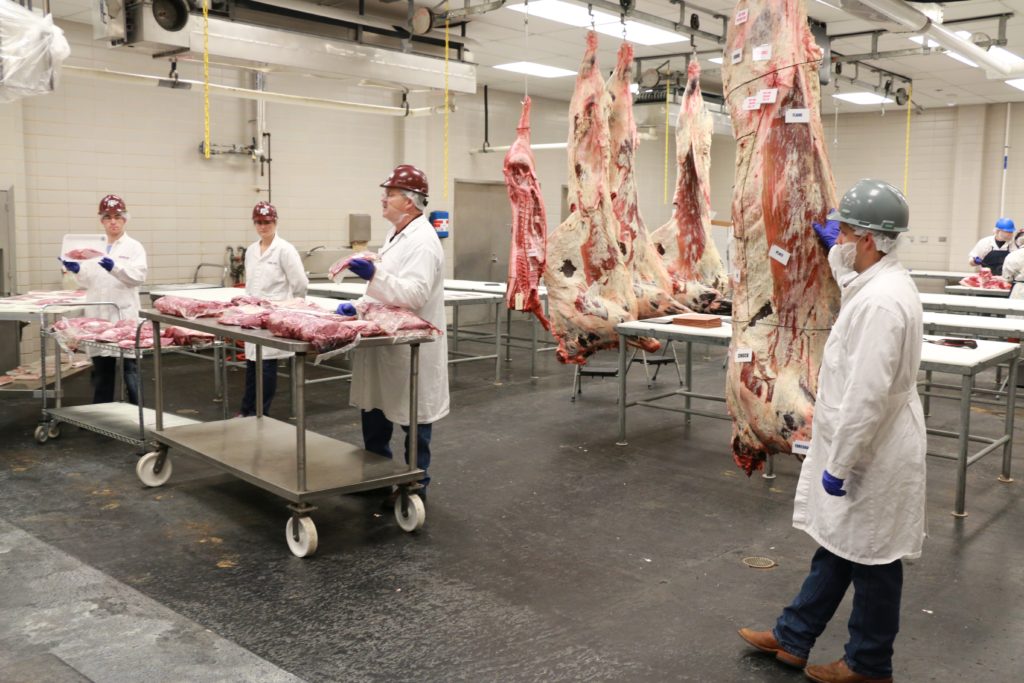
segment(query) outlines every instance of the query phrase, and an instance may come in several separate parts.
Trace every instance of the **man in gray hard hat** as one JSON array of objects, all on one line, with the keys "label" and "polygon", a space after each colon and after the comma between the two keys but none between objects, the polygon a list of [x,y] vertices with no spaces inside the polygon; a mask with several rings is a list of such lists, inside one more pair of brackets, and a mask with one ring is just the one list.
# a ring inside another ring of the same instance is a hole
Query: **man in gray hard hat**
[{"label": "man in gray hard hat", "polygon": [[739,630],[743,640],[787,665],[804,668],[811,650],[852,583],[855,591],[845,655],[831,664],[806,666],[805,673],[811,680],[830,683],[891,682],[893,644],[898,631],[902,583],[902,559],[919,557],[925,533],[925,423],[916,385],[922,345],[922,308],[916,287],[894,253],[900,234],[908,229],[909,207],[901,191],[883,181],[864,179],[847,192],[825,226],[813,225],[829,252],[828,259],[841,290],[841,310],[827,340],[819,377],[811,446],[802,467],[795,497],[793,526],[808,533],[819,544],[800,592],[769,631]]}]

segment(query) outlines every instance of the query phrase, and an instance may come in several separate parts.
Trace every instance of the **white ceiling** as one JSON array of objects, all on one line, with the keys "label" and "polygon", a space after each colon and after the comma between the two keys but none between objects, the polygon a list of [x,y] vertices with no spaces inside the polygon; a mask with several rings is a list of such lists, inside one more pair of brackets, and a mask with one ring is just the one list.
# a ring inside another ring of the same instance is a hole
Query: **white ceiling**
[{"label": "white ceiling", "polygon": [[[474,60],[478,65],[478,86],[516,92],[524,90],[524,76],[495,69],[494,65],[512,61],[529,60],[576,71],[584,48],[585,30],[530,16],[528,44],[524,31],[524,14],[503,8],[473,18],[467,28]],[[895,58],[867,62],[914,79],[914,102],[928,109],[950,105],[1024,101],[1024,93],[997,80],[988,80],[982,69],[970,67],[941,54]],[[1016,15],[1008,21],[1006,48],[1024,57],[1024,0],[978,0],[944,3],[946,21],[1012,12]],[[814,0],[805,0],[810,17],[826,23],[829,36],[871,30],[877,27]],[[573,78],[545,79],[530,77],[529,93],[568,101],[573,87]],[[51,0],[51,9],[58,19],[89,24],[91,0]],[[636,0],[636,10],[677,21],[680,8],[667,0]],[[864,37],[833,40],[832,50],[846,55],[870,52],[870,38]],[[690,42],[654,47],[636,46],[636,57],[653,57],[692,50]],[[599,59],[604,69],[611,69],[620,40],[601,34]],[[368,11],[375,15],[386,14],[396,18],[405,14],[405,2],[382,3],[371,0]],[[880,51],[914,48],[906,35],[886,34],[879,42]],[[996,20],[985,20],[953,26],[956,30],[980,31],[996,38],[998,27]],[[705,91],[714,92],[720,80],[720,66],[703,61]],[[696,5],[725,14],[731,14],[735,0],[700,0]],[[722,25],[703,12],[700,16],[702,30],[720,34]],[[358,0],[320,0],[319,4],[332,5],[355,12]],[[711,41],[697,40],[696,48],[701,52],[717,49]],[[670,67],[682,71],[686,58],[673,58]],[[872,109],[844,103],[842,111],[868,111]],[[875,82],[878,78],[861,70],[861,80]],[[823,97],[824,111],[831,111],[832,97]],[[839,83],[843,91],[858,89],[854,85]],[[453,9],[463,5],[456,0],[451,3]],[[436,2],[420,3],[437,8]],[[650,62],[656,67],[663,59]],[[823,93],[832,93],[831,85]],[[484,0],[473,0],[474,5]]]}]

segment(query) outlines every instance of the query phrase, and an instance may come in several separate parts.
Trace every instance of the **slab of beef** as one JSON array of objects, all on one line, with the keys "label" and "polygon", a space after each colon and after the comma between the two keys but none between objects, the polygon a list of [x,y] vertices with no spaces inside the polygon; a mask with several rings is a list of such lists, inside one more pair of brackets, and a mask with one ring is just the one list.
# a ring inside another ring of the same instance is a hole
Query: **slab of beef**
[{"label": "slab of beef", "polygon": [[63,255],[66,260],[88,260],[105,256],[104,252],[90,248],[84,248],[80,249],[74,249],[70,250]]},{"label": "slab of beef", "polygon": [[266,327],[266,321],[273,309],[253,304],[240,304],[223,310],[219,316],[217,322],[224,325],[239,326],[245,329],[258,329]]},{"label": "slab of beef", "polygon": [[971,275],[960,280],[959,284],[964,286],[987,289],[1006,290],[1012,289],[1012,284],[1001,277],[993,275],[989,268],[981,268],[977,274]]},{"label": "slab of beef", "polygon": [[728,314],[730,305],[722,297],[728,286],[725,268],[711,236],[710,171],[710,153],[713,125],[711,116],[705,106],[699,83],[700,71],[699,60],[694,60],[689,63],[687,84],[677,122],[676,135],[677,180],[672,218],[652,234],[652,239],[670,275],[674,294],[677,300],[697,311]]},{"label": "slab of beef", "polygon": [[326,316],[312,315],[301,311],[279,310],[271,313],[268,319],[267,329],[276,336],[310,342],[318,352],[325,352],[355,341],[357,336],[380,336],[383,332],[377,324],[371,321],[357,320],[331,315]]},{"label": "slab of beef", "polygon": [[153,304],[156,309],[163,313],[192,320],[203,317],[211,317],[219,315],[221,311],[230,306],[230,303],[203,301],[182,297],[169,295],[158,298]]},{"label": "slab of beef", "polygon": [[618,224],[618,242],[630,272],[638,308],[637,315],[642,319],[690,311],[672,296],[673,288],[669,273],[656,250],[639,210],[635,170],[635,157],[639,143],[633,110],[633,98],[630,90],[633,65],[633,45],[623,42],[619,49],[616,67],[607,81],[608,101],[608,118],[610,145],[609,183],[613,212]]},{"label": "slab of beef", "polygon": [[546,211],[539,183],[535,170],[535,161],[530,145],[529,115],[531,102],[527,95],[523,100],[521,117],[517,129],[517,137],[504,159],[504,176],[512,211],[512,229],[506,297],[506,304],[510,309],[533,313],[547,330],[551,326],[545,316],[538,291],[546,263],[547,227]]},{"label": "slab of beef", "polygon": [[374,252],[365,251],[352,254],[337,261],[329,268],[328,277],[332,282],[345,270],[349,267],[350,262],[354,259],[362,259],[372,261],[377,261],[378,255]]},{"label": "slab of beef", "polygon": [[403,331],[426,331],[436,335],[442,333],[430,323],[408,310],[399,307],[383,304],[362,302],[356,305],[360,319],[372,322],[379,326],[383,333],[389,335],[395,335]]},{"label": "slab of beef", "polygon": [[[792,452],[793,441],[809,441],[822,349],[838,310],[839,294],[827,262],[827,255],[810,226],[813,221],[823,221],[829,208],[836,206],[834,182],[826,152],[819,112],[818,66],[822,55],[809,30],[803,0],[741,0],[737,9],[746,11],[746,21],[729,20],[725,55],[742,50],[742,61],[727,59],[723,70],[725,94],[738,147],[732,211],[736,271],[733,286],[733,332],[727,381],[727,398],[733,421],[733,458],[748,474],[760,468],[769,453]],[[795,109],[804,122],[786,122],[786,113]]]},{"label": "slab of beef", "polygon": [[[589,356],[598,350],[618,346],[615,324],[636,319],[638,308],[630,271],[619,243],[618,224],[613,211],[609,182],[609,158],[608,95],[597,64],[597,36],[591,31],[587,37],[587,47],[578,75],[569,110],[568,171],[568,196],[570,215],[549,237],[544,279],[548,289],[551,330],[558,342],[557,358],[560,362],[584,364]],[[656,350],[659,344],[647,339],[649,348]]]}]

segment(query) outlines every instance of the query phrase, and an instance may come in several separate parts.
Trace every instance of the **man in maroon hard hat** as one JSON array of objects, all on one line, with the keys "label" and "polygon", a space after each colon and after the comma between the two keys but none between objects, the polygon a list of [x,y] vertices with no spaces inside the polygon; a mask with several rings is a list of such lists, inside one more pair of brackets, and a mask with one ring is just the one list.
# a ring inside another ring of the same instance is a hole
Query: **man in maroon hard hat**
[{"label": "man in maroon hard hat", "polygon": [[[443,283],[445,274],[443,249],[434,229],[424,216],[429,190],[426,176],[414,166],[403,164],[396,167],[381,185],[384,189],[381,201],[383,217],[392,224],[376,260],[353,259],[350,271],[369,282],[362,301],[388,304],[408,309],[440,330],[446,329]],[[394,422],[408,432],[410,383],[410,349],[407,345],[356,349],[353,358],[353,376],[350,395],[351,404],[360,408],[365,449],[388,457],[392,456],[390,445]],[[422,345],[419,351],[417,465],[425,472],[419,492],[424,502],[430,477],[426,472],[431,459],[430,444],[433,423],[449,413],[446,337],[442,335],[436,342]],[[341,304],[347,314],[354,314],[350,304]]]}]

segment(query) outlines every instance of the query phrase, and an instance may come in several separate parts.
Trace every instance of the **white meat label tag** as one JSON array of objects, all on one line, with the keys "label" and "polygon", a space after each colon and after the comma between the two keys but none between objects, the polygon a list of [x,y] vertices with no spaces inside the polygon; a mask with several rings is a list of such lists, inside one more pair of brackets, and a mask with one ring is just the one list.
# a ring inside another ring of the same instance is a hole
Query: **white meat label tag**
[{"label": "white meat label tag", "polygon": [[758,94],[759,101],[763,104],[775,103],[777,99],[778,89],[776,88],[769,89],[764,89],[759,91]]},{"label": "white meat label tag", "polygon": [[794,441],[792,446],[792,450],[793,454],[800,455],[807,455],[809,451],[810,446],[810,442],[804,441]]},{"label": "white meat label tag", "polygon": [[771,44],[763,44],[753,48],[752,58],[754,62],[761,61],[766,61],[770,60],[772,51]]},{"label": "white meat label tag", "polygon": [[787,251],[777,245],[773,245],[769,252],[769,256],[780,263],[784,266],[788,264],[791,254]]},{"label": "white meat label tag", "polygon": [[760,109],[760,104],[759,100],[757,96],[751,96],[744,99],[743,106],[744,111],[751,111]]},{"label": "white meat label tag", "polygon": [[747,21],[749,13],[749,9],[744,9],[737,12],[735,18],[735,25],[741,25]]},{"label": "white meat label tag", "polygon": [[523,310],[524,304],[524,297],[523,293],[519,292],[515,294],[515,310]]},{"label": "white meat label tag", "polygon": [[731,53],[731,64],[737,64],[741,62],[743,58],[743,52],[742,48],[738,48]]},{"label": "white meat label tag", "polygon": [[743,348],[735,350],[734,360],[738,363],[744,363],[752,361],[753,353],[752,349],[748,348]]},{"label": "white meat label tag", "polygon": [[785,123],[809,123],[809,109],[803,108],[794,108],[786,111],[785,118]]}]

